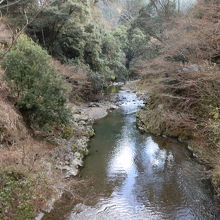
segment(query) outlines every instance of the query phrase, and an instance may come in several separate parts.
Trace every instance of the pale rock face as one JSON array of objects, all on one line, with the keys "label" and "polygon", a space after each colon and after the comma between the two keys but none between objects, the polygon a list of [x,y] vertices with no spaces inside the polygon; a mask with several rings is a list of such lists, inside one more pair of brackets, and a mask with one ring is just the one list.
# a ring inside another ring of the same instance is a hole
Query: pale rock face
[{"label": "pale rock face", "polygon": [[5,23],[4,23],[0,21],[0,44],[10,44],[12,41],[12,33]]}]

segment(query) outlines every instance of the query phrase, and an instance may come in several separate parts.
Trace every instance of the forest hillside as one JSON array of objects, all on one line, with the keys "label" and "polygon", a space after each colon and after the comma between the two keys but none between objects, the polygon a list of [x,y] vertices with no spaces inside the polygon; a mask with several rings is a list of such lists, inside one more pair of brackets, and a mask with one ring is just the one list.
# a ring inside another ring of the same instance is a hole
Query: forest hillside
[{"label": "forest hillside", "polygon": [[[105,92],[111,85],[136,80],[135,89],[145,95],[146,104],[136,116],[139,130],[157,135],[173,137],[188,144],[193,156],[210,168],[209,177],[212,181],[216,194],[220,196],[220,165],[219,161],[220,151],[220,30],[220,4],[218,0],[179,1],[171,0],[40,0],[0,0],[0,219],[8,220],[13,219],[21,220],[32,219],[42,210],[47,211],[51,209],[55,200],[77,183],[71,177],[76,176],[83,163],[83,159],[88,153],[88,142],[94,134],[93,125],[99,111],[106,110],[102,116],[106,116],[108,110],[118,108],[105,100]],[[94,113],[90,107],[97,107]],[[98,106],[92,102],[99,102]]]}]

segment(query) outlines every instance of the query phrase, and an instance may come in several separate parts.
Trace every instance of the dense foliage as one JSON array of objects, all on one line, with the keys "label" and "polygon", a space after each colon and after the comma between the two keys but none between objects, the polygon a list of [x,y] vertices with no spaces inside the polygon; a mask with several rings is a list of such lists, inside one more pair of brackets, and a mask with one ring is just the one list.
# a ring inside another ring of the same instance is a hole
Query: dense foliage
[{"label": "dense foliage", "polygon": [[92,71],[94,75],[89,78],[99,80],[99,87],[101,88],[113,80],[124,80],[127,76],[128,73],[125,67],[125,55],[121,47],[120,42],[115,39],[113,33],[105,29],[105,28],[98,20],[97,16],[94,15],[95,8],[95,4],[91,2],[76,0],[69,1],[61,1],[63,2],[56,1],[51,5],[43,10],[40,14],[28,27],[27,32],[35,41],[40,43],[44,47],[54,56],[64,63],[78,64],[80,63],[88,66]]},{"label": "dense foliage", "polygon": [[[33,130],[40,128],[53,128],[52,134],[57,134],[58,126],[63,128],[62,138],[68,139],[75,131],[77,135],[75,142],[81,144],[77,138],[82,135],[70,126],[59,126],[69,122],[69,111],[67,107],[67,91],[61,78],[56,72],[55,67],[71,86],[72,90],[69,94],[74,93],[71,102],[82,101],[80,94],[82,90],[88,101],[91,97],[100,98],[97,94],[114,81],[123,81],[133,76],[142,75],[137,88],[147,91],[147,103],[136,116],[141,129],[151,133],[175,137],[188,142],[194,150],[194,155],[201,156],[208,165],[214,167],[213,172],[210,172],[216,192],[220,195],[220,165],[219,161],[220,137],[220,76],[219,72],[220,56],[220,5],[218,0],[198,0],[194,8],[187,14],[186,9],[191,2],[187,0],[187,7],[181,12],[184,0],[53,0],[0,0],[1,27],[0,34],[0,56],[4,58],[1,66],[5,69],[5,79],[8,83],[2,90],[0,116],[7,118],[7,123],[0,119],[0,142],[12,145],[17,142],[8,135],[9,131],[14,134],[13,126],[22,132],[17,132],[15,136],[22,140],[28,136],[21,116],[14,110],[9,114],[5,114],[15,104]],[[33,178],[25,173],[2,169],[0,173],[0,218],[7,219],[33,219],[37,210],[36,203],[45,203],[50,195],[46,195],[49,191],[45,182],[37,183],[41,178]],[[16,160],[12,157],[12,149],[0,158],[1,166],[10,164],[28,166],[28,173],[37,173],[46,170],[45,176],[52,179],[53,166],[45,168],[44,160],[48,161],[48,152],[42,151],[43,147],[33,150],[32,154],[27,154],[22,141],[22,146],[14,156]],[[7,98],[9,93],[8,84],[12,93],[10,102]],[[34,170],[36,158],[39,168]],[[37,185],[44,188],[37,191]],[[44,159],[38,159],[45,153]],[[50,55],[55,59],[52,63]],[[8,33],[2,33],[6,28]],[[11,105],[4,105],[7,101]]]},{"label": "dense foliage", "polygon": [[129,72],[125,66],[126,60],[126,56],[121,46],[121,42],[114,37],[113,31],[109,30],[101,21],[101,12],[97,5],[97,1],[73,0],[52,1],[44,0],[40,1],[34,0],[26,0],[26,2],[20,1],[7,7],[0,8],[1,13],[5,16],[7,22],[13,30],[19,31],[24,29],[27,34],[37,43],[47,50],[49,54],[64,63],[72,65],[86,66],[90,69],[88,78],[94,86],[94,91],[98,92],[113,81],[117,80],[119,81],[127,79]]},{"label": "dense foliage", "polygon": [[16,45],[7,55],[3,61],[2,66],[6,69],[5,73],[5,77],[13,93],[16,97],[16,104],[19,109],[27,119],[27,120],[31,125],[40,126],[52,125],[67,122],[68,118],[68,111],[65,105],[67,101],[65,95],[66,90],[61,80],[56,73],[51,61],[51,57],[42,48],[26,37],[22,36],[18,41]]}]

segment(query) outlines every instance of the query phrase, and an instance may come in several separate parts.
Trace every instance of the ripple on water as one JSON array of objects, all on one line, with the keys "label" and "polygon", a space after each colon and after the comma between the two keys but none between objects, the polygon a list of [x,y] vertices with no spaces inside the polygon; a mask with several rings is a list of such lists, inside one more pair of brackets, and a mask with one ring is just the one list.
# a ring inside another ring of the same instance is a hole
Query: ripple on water
[{"label": "ripple on water", "polygon": [[138,99],[135,93],[123,91],[119,92],[119,99],[120,109],[114,112],[104,119],[100,120],[95,126],[96,136],[91,142],[90,156],[86,160],[85,169],[82,170],[82,176],[86,179],[94,178],[93,189],[89,188],[84,192],[86,197],[95,194],[95,198],[84,204],[78,204],[73,208],[71,212],[66,212],[64,216],[58,219],[81,220],[160,220],[164,219],[171,220],[206,220],[219,219],[215,215],[216,208],[212,196],[210,186],[206,181],[202,181],[204,166],[198,164],[190,158],[190,154],[185,148],[185,146],[171,139],[151,136],[146,134],[144,135],[137,130],[135,122],[135,113],[143,104],[142,100]]}]

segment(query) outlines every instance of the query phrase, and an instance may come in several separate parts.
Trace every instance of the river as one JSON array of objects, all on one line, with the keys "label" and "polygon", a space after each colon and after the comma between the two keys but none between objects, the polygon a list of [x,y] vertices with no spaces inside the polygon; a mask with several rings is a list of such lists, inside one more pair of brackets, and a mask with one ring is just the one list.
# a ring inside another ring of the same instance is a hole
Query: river
[{"label": "river", "polygon": [[85,161],[85,166],[82,170],[80,175],[89,182],[88,186],[78,190],[85,201],[77,203],[71,204],[71,201],[64,196],[56,206],[54,210],[43,218],[45,220],[160,220],[164,219],[171,220],[203,220],[220,219],[217,215],[216,206],[209,181],[205,177],[205,167],[193,160],[190,153],[184,145],[173,139],[153,136],[148,134],[141,134],[136,127],[136,113],[143,104],[138,98],[135,93],[127,91],[121,91],[118,93],[119,101],[119,109],[111,113],[105,118],[98,121],[95,126],[96,136],[91,140],[90,147],[90,154]]}]

